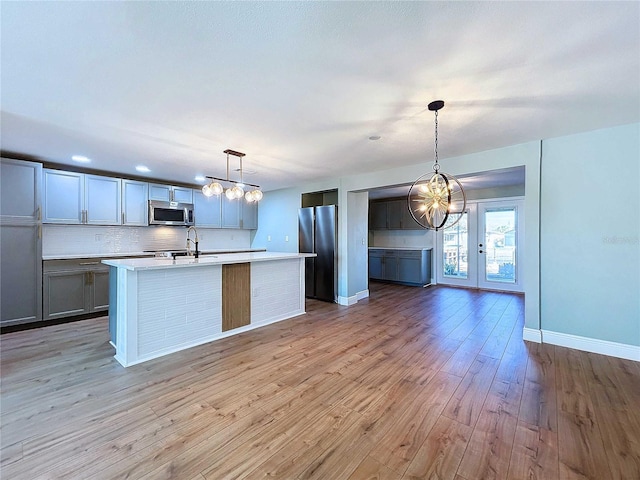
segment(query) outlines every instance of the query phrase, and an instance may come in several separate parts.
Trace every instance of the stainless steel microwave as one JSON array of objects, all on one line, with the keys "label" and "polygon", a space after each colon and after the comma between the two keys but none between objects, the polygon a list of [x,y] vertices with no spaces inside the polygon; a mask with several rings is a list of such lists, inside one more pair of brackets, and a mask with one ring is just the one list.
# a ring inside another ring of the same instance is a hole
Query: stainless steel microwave
[{"label": "stainless steel microwave", "polygon": [[149,225],[164,225],[187,226],[194,225],[194,211],[193,204],[159,201],[149,201]]}]

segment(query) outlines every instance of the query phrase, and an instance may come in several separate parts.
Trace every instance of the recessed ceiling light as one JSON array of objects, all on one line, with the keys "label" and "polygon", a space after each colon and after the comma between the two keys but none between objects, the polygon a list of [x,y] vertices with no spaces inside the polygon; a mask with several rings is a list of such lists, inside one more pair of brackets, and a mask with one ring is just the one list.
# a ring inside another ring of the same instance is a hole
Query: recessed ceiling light
[{"label": "recessed ceiling light", "polygon": [[370,140],[373,141],[379,140],[382,137],[378,135],[373,135],[367,138]]},{"label": "recessed ceiling light", "polygon": [[200,182],[202,182],[206,180],[206,178],[202,175],[199,175],[195,176],[195,181]]},{"label": "recessed ceiling light", "polygon": [[149,168],[143,165],[139,165],[135,167],[138,172],[140,172],[147,173],[151,171]]},{"label": "recessed ceiling light", "polygon": [[91,159],[85,156],[79,155],[74,155],[70,158],[74,161],[82,163],[87,163],[91,162]]}]

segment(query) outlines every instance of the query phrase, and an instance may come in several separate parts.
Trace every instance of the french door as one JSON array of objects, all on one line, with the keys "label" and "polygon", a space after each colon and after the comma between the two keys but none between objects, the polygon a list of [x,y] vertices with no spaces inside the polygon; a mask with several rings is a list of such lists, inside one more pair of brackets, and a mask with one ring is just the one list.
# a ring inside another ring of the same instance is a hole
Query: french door
[{"label": "french door", "polygon": [[436,275],[437,283],[475,288],[523,292],[522,275],[522,263],[519,257],[522,250],[522,241],[524,229],[523,200],[507,200],[505,201],[489,201],[469,203],[465,213],[459,222],[452,226],[438,231],[437,236]]}]

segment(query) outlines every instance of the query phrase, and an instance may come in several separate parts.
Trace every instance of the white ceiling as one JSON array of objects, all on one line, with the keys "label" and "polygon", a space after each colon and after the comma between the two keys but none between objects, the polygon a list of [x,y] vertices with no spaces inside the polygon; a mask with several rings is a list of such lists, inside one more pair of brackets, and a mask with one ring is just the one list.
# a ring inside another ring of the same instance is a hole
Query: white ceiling
[{"label": "white ceiling", "polygon": [[135,176],[134,165],[145,164],[151,169],[150,177],[193,184],[195,174],[225,176],[224,148],[246,152],[245,168],[257,172],[245,179],[271,190],[310,180],[430,161],[433,157],[433,115],[425,105],[436,98],[447,102],[439,117],[440,158],[627,123],[640,122],[640,2],[618,2],[1,2],[2,149],[69,165],[73,154],[91,157],[90,168]]}]

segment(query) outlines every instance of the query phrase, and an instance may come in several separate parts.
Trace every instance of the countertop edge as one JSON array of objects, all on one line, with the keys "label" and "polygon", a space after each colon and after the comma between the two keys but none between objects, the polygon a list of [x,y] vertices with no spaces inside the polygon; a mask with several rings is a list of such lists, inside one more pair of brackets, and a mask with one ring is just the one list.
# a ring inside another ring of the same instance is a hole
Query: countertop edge
[{"label": "countertop edge", "polygon": [[368,247],[369,250],[399,250],[414,251],[433,250],[433,247],[381,247],[375,246],[377,247]]},{"label": "countertop edge", "polygon": [[229,264],[289,260],[296,260],[316,256],[316,254],[302,253],[274,252],[261,252],[250,253],[227,254],[222,257],[208,256],[202,257],[198,259],[190,258],[164,259],[154,258],[132,259],[128,261],[124,259],[109,259],[101,260],[103,264],[131,271],[152,270],[174,268],[186,268],[215,266]]},{"label": "countertop edge", "polygon": [[[42,255],[42,261],[53,260],[65,260],[97,258],[115,258],[140,257],[151,258],[155,255],[152,253],[141,251],[143,252],[127,252],[105,253],[81,254],[68,255],[64,254]],[[205,249],[200,252],[204,254],[231,254],[240,253],[263,252],[267,250],[262,248],[263,249]]]}]

